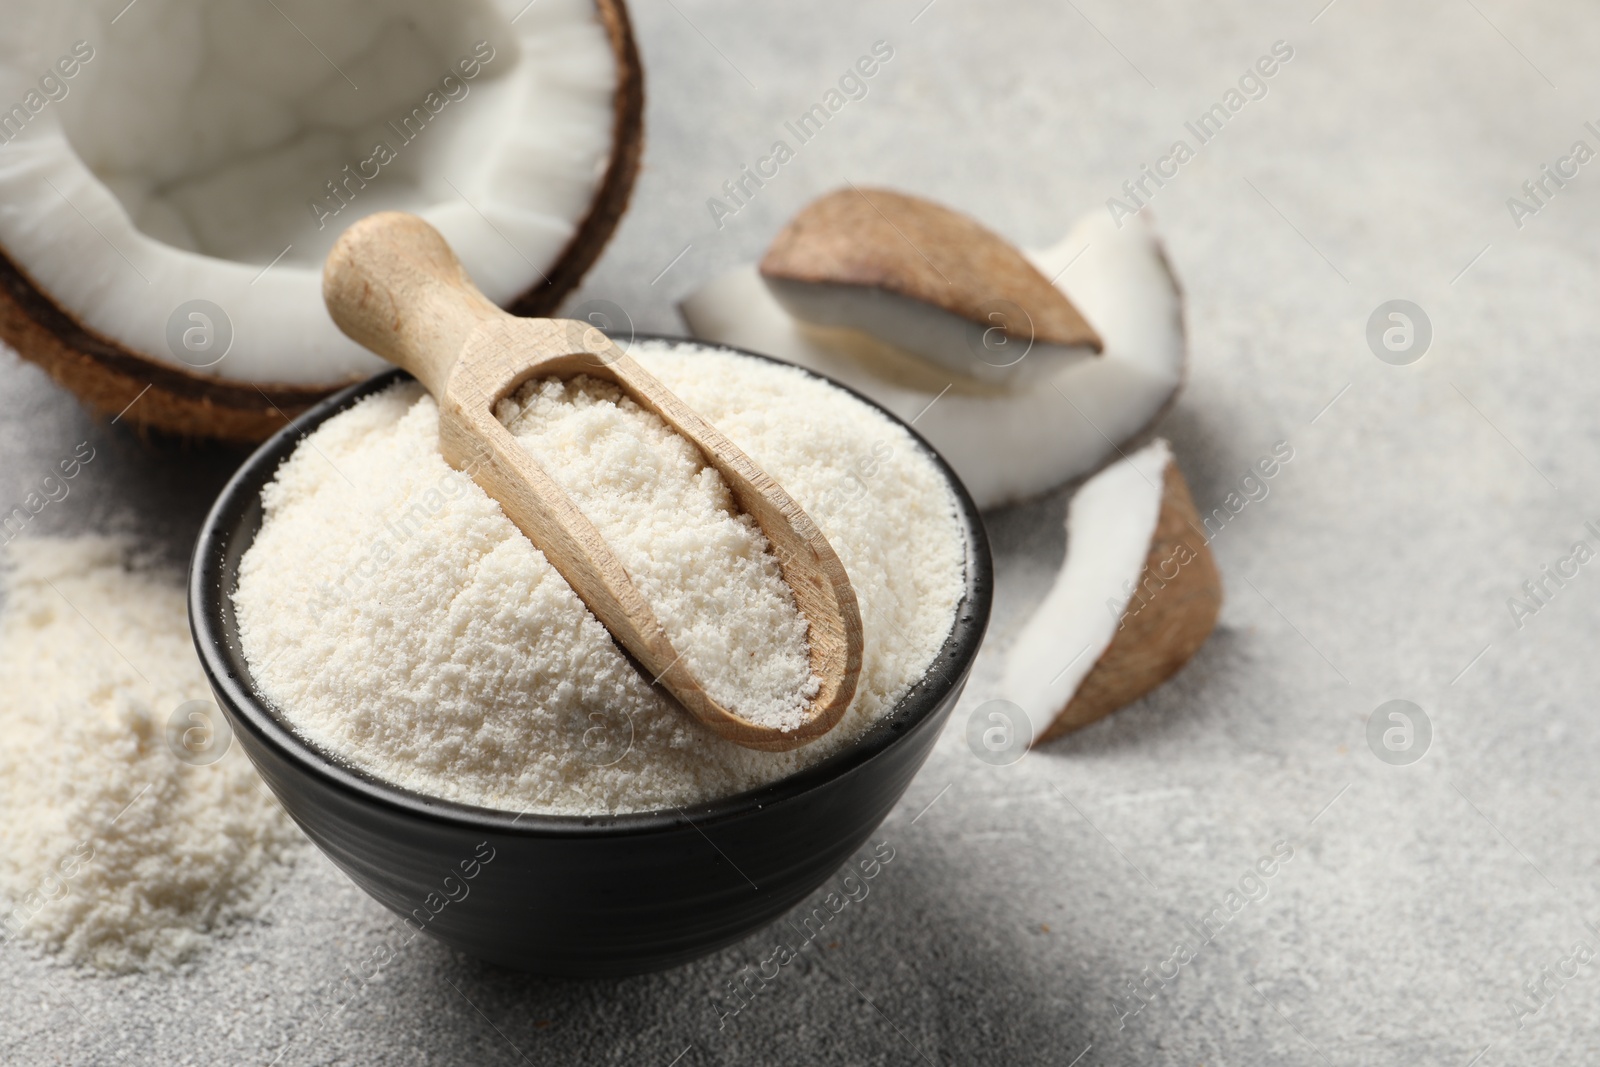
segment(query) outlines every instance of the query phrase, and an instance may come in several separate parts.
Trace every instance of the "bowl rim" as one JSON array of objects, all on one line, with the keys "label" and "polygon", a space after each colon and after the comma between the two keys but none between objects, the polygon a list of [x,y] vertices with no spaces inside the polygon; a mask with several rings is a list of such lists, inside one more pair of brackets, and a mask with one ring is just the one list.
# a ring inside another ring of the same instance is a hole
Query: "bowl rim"
[{"label": "bowl rim", "polygon": [[[337,413],[412,376],[395,367],[320,400],[265,441],[233,473],[208,512],[195,543],[188,575],[187,601],[191,633],[205,676],[236,731],[242,728],[299,770],[356,800],[414,819],[513,836],[556,837],[612,837],[663,832],[743,817],[766,806],[789,801],[857,771],[920,728],[939,710],[951,688],[963,682],[976,658],[989,622],[994,584],[991,551],[980,511],[950,465],[912,426],[861,392],[807,368],[731,345],[666,334],[635,331],[628,340],[685,343],[777,363],[839,388],[903,428],[945,477],[954,497],[966,547],[964,592],[957,603],[950,631],[924,673],[892,709],[847,746],[796,772],[751,789],[687,806],[630,812],[586,814],[521,813],[432,796],[387,781],[334,755],[296,732],[285,717],[256,691],[237,633],[231,597],[237,582],[237,563],[260,528],[260,492],[306,436]],[[231,543],[235,533],[247,534],[238,548]]]}]

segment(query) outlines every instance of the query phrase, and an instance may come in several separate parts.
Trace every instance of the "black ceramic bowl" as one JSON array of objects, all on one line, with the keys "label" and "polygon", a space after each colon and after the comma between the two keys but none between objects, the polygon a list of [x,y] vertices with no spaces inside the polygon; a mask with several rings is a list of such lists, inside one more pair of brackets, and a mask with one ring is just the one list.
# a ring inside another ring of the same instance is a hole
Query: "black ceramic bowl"
[{"label": "black ceramic bowl", "polygon": [[894,710],[847,749],[772,785],[686,809],[592,817],[513,814],[429,797],[393,786],[338,761],[300,737],[256,691],[240,644],[232,599],[239,564],[262,521],[260,491],[307,432],[360,399],[405,377],[393,370],[319,403],[255,452],[225,487],[200,532],[189,575],[189,617],[201,663],[239,741],[266,783],[309,838],[365,891],[421,931],[465,952],[510,967],[553,975],[614,976],[672,967],[733,943],[773,922],[820,886],[861,846],[894,807],[927,756],[965,683],[987,625],[992,593],[992,558],[978,511],[950,468],[918,437],[955,490],[966,540],[966,589],[951,633],[927,673]]}]

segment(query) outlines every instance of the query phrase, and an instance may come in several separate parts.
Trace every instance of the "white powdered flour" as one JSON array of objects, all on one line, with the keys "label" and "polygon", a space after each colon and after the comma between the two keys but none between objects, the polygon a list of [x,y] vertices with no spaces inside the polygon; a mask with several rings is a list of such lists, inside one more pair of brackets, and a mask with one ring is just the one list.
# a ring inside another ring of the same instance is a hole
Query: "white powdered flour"
[{"label": "white powdered flour", "polygon": [[[816,521],[839,555],[856,591],[864,623],[863,665],[855,701],[839,725],[818,741],[786,753],[753,752],[716,737],[647,683],[552,567],[468,476],[445,465],[437,448],[437,407],[410,383],[373,396],[321,426],[284,464],[263,495],[267,518],[241,564],[235,600],[244,648],[259,688],[308,740],[355,767],[417,792],[488,807],[570,814],[652,810],[712,799],[773,781],[845,747],[920,679],[949,633],[964,586],[964,541],[954,498],[937,467],[905,431],[850,395],[790,367],[690,345],[639,341],[629,352],[779,481]],[[761,539],[732,515],[712,523],[705,507],[727,497],[719,476],[653,443],[640,420],[590,386],[547,392],[540,384],[506,409],[518,433],[534,436],[542,464],[579,496],[642,585],[656,584],[652,607],[665,617],[664,599],[683,597],[674,624],[707,636],[712,674],[745,649],[778,650],[781,663],[757,666],[736,683],[746,692],[808,677],[793,658],[794,611],[777,597]],[[676,549],[621,543],[613,524],[658,490],[637,484],[645,474],[676,484],[672,513],[648,520],[653,537],[692,517],[703,529],[685,533],[683,562],[673,567]],[[720,604],[737,606],[739,618],[720,622],[695,616]],[[631,447],[615,436],[624,423],[644,435]],[[574,410],[541,412],[565,395]],[[722,567],[729,588],[716,587],[715,568]],[[777,621],[776,632],[750,632]]]},{"label": "white powdered flour", "polygon": [[563,488],[618,556],[688,668],[713,699],[748,721],[786,731],[800,727],[821,681],[810,673],[805,623],[758,523],[737,509],[725,481],[707,465],[695,447],[608,382],[583,379],[533,381],[497,406],[496,415]]},{"label": "white powdered flour", "polygon": [[237,745],[209,766],[180,761],[167,743],[167,720],[186,701],[210,698],[189,634],[181,576],[128,570],[128,546],[108,538],[33,538],[14,542],[8,550],[4,608],[0,618],[0,943],[25,935],[75,960],[115,972],[168,967],[184,962],[225,922],[255,913],[300,835],[269,795]]}]

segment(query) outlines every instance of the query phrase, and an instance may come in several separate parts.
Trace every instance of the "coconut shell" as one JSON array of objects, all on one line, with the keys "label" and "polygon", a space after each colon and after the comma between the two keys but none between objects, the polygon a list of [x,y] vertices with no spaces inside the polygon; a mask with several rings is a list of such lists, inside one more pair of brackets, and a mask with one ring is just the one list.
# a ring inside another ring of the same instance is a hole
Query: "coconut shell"
[{"label": "coconut shell", "polygon": [[[1220,612],[1222,593],[1220,576],[1201,530],[1199,518],[1188,488],[1175,462],[1167,463],[1158,520],[1137,585],[1145,600],[1132,599],[1124,612],[1118,631],[1073,695],[1036,743],[1043,743],[1094,722],[1150,692],[1184,666],[1212,632]],[[1186,547],[1190,557],[1170,579],[1163,577]],[[1158,587],[1146,591],[1146,582]]]},{"label": "coconut shell", "polygon": [[[314,386],[228,380],[205,376],[129,349],[82,326],[37,285],[23,268],[0,249],[0,337],[24,358],[39,365],[94,413],[128,422],[139,430],[238,443],[260,442],[318,401],[355,379]],[[627,205],[640,164],[643,145],[643,72],[624,0],[595,0],[618,66],[611,158],[589,210],[547,276],[511,302],[508,309],[523,316],[549,316],[578,284],[604,248]]]},{"label": "coconut shell", "polygon": [[784,226],[769,248],[758,269],[765,278],[792,282],[877,288],[932,305],[971,322],[989,326],[989,302],[1001,297],[1023,308],[1031,322],[1031,341],[1101,351],[1102,340],[1062,291],[1051,284],[1015,246],[966,215],[927,200],[884,189],[851,187],[829,193],[807,205]]}]

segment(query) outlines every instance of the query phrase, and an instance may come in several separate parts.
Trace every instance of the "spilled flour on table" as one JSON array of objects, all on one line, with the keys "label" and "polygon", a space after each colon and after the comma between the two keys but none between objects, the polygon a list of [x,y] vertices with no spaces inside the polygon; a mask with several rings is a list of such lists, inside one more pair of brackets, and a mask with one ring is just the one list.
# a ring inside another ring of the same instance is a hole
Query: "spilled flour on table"
[{"label": "spilled flour on table", "polygon": [[169,738],[168,720],[187,701],[211,699],[188,630],[182,575],[129,568],[130,546],[116,539],[35,537],[13,542],[6,551],[0,623],[0,944],[24,937],[77,962],[116,972],[169,968],[187,961],[230,921],[255,916],[301,837],[235,745],[214,763],[196,766],[179,759]]}]

